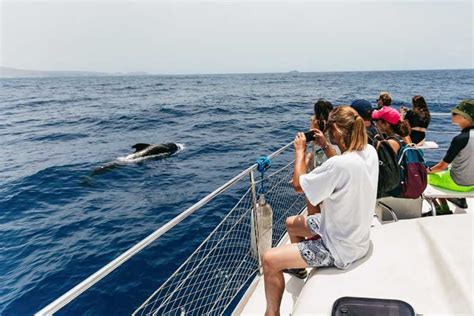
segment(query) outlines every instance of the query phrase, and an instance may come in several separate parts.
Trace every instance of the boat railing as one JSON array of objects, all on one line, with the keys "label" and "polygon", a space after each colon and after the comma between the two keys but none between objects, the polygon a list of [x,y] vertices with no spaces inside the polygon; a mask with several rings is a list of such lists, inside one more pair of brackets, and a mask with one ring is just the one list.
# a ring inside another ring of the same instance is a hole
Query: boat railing
[{"label": "boat railing", "polygon": [[[194,213],[205,207],[217,210],[226,215],[219,224],[173,274],[163,283],[158,285],[157,290],[140,306],[133,313],[134,315],[191,314],[222,314],[231,309],[236,299],[249,283],[259,272],[259,254],[253,246],[256,236],[254,221],[259,189],[264,188],[266,201],[273,207],[271,246],[277,245],[286,232],[285,218],[300,213],[305,207],[304,196],[295,192],[291,184],[294,162],[293,158],[292,141],[278,150],[268,156],[272,161],[272,167],[261,180],[256,180],[257,164],[251,166],[187,209],[70,290],[41,310],[35,315],[52,315],[104,278],[142,250],[151,244]],[[236,203],[231,205],[218,198],[225,193],[240,196]]]},{"label": "boat railing", "polygon": [[[235,300],[259,271],[259,253],[255,254],[252,244],[256,234],[252,222],[255,216],[257,201],[257,188],[263,180],[256,180],[257,164],[254,164],[181,213],[57,299],[41,310],[35,315],[51,315],[58,311],[126,262],[197,211],[208,207],[226,214],[224,218],[211,233],[170,277],[140,306],[132,313],[136,315],[151,315],[192,313],[201,314],[218,314],[227,313],[231,310]],[[293,170],[293,158],[292,141],[268,156],[273,162],[272,170],[265,178],[265,187],[266,199],[273,208],[272,246],[276,246],[286,233],[285,218],[300,213],[305,207],[304,196],[295,193],[290,183]],[[224,194],[241,197],[236,203],[230,206],[219,199]],[[321,153],[317,151],[313,166],[320,163]],[[433,133],[453,134],[453,132],[439,131],[429,131]]]}]

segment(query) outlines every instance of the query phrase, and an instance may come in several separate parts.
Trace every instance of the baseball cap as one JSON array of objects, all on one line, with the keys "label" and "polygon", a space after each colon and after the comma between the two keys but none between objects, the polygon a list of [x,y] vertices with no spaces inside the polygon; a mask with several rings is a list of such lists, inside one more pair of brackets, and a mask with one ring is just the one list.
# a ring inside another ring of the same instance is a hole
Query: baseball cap
[{"label": "baseball cap", "polygon": [[453,113],[458,114],[462,116],[471,121],[474,121],[474,100],[471,100],[467,99],[462,101],[461,101],[457,106],[450,111]]},{"label": "baseball cap", "polygon": [[391,107],[387,106],[383,106],[380,110],[376,110],[372,112],[372,119],[381,119],[393,125],[395,125],[400,121],[401,117],[398,111],[395,109]]},{"label": "baseball cap", "polygon": [[362,99],[356,99],[358,100],[354,100],[351,104],[351,107],[357,111],[360,116],[364,119],[370,119],[371,117],[371,113],[373,109],[371,104],[369,101]]}]

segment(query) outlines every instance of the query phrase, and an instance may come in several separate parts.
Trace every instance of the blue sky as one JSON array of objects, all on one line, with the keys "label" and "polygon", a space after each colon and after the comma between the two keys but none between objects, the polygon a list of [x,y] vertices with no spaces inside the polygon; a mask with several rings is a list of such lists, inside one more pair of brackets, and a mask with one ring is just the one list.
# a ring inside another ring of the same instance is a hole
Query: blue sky
[{"label": "blue sky", "polygon": [[21,1],[1,0],[1,65],[25,69],[121,72],[140,71],[161,74],[192,73],[226,73],[308,71],[394,70],[473,68],[473,14],[471,1],[313,1],[271,2],[231,1],[209,2],[187,1],[139,1],[115,2],[103,0],[81,2],[71,1]]}]

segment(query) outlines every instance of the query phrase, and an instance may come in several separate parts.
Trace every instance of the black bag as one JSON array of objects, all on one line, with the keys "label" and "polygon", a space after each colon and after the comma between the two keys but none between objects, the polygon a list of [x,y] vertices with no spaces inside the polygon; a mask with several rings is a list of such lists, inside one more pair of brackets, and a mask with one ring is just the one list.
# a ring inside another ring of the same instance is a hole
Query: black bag
[{"label": "black bag", "polygon": [[370,298],[350,297],[342,297],[334,302],[331,315],[334,316],[416,316],[412,306],[404,301],[391,299]]},{"label": "black bag", "polygon": [[377,194],[377,199],[386,196],[391,196],[390,192],[394,190],[399,187],[400,183],[400,167],[399,167],[396,154],[390,145],[388,141],[384,139],[380,140],[374,139],[374,146],[377,152],[378,157],[379,161],[379,172]]}]

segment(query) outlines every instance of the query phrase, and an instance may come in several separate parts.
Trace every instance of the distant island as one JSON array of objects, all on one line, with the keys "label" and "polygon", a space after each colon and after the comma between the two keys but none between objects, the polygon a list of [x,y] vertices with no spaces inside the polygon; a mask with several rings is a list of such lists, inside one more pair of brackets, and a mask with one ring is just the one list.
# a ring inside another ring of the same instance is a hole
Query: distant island
[{"label": "distant island", "polygon": [[96,72],[82,71],[49,71],[31,70],[19,69],[7,67],[0,67],[0,78],[29,78],[52,77],[78,77],[101,76],[138,76],[149,75],[148,73],[144,72],[113,73]]}]

